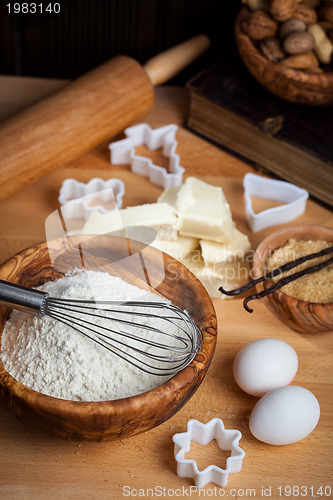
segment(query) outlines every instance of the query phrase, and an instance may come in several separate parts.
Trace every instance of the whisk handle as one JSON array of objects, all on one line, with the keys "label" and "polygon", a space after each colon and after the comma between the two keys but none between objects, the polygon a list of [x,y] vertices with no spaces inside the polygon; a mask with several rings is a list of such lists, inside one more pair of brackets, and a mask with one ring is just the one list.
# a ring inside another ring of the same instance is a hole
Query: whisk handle
[{"label": "whisk handle", "polygon": [[15,284],[0,280],[0,305],[3,305],[27,312],[34,313],[43,313],[43,308],[48,294],[38,290],[28,288]]}]

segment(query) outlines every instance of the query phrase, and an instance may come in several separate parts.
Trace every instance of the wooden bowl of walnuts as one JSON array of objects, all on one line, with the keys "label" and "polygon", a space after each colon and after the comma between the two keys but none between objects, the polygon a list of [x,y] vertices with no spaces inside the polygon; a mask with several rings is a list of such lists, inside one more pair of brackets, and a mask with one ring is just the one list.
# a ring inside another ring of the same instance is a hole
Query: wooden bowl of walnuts
[{"label": "wooden bowl of walnuts", "polygon": [[312,106],[333,104],[333,0],[320,1],[316,0],[242,0],[246,5],[240,11],[237,17],[235,27],[235,37],[239,53],[245,65],[255,79],[270,92],[279,97],[292,102]]}]

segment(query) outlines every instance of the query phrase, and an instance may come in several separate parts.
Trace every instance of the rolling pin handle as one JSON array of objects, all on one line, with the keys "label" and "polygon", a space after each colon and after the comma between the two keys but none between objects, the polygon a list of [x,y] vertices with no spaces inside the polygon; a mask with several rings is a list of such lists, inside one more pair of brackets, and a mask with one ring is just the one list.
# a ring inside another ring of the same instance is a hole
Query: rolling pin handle
[{"label": "rolling pin handle", "polygon": [[207,35],[201,34],[174,47],[148,60],[144,66],[144,68],[153,86],[164,83],[169,80],[199,57],[210,48],[211,42]]}]

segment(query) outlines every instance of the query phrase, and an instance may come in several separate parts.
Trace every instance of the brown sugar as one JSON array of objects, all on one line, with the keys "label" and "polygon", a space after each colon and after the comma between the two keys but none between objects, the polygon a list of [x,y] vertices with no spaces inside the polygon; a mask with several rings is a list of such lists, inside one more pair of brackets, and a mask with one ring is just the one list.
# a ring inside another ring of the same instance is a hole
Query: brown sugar
[{"label": "brown sugar", "polygon": [[[304,301],[319,303],[328,303],[333,302],[333,265],[330,265],[317,272],[303,276],[292,282],[282,287],[281,291],[291,296]],[[332,246],[332,243],[319,240],[305,240],[289,239],[285,245],[273,251],[272,255],[268,259],[266,263],[267,268],[267,272],[280,267],[288,262]],[[306,262],[284,273],[279,275],[271,279],[275,283],[281,279],[281,278],[300,271],[306,268],[320,263],[328,259],[330,255],[326,255]]]}]

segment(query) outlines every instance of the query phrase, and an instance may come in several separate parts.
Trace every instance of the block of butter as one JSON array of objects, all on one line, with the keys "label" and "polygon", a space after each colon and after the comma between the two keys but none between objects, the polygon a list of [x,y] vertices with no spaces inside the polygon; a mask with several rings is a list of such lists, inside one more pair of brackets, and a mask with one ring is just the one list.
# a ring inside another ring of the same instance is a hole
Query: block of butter
[{"label": "block of butter", "polygon": [[170,255],[181,262],[188,257],[190,253],[197,249],[198,249],[198,254],[200,254],[199,249],[199,240],[194,238],[188,237],[178,236],[177,240],[174,241],[168,240],[155,239],[151,244],[153,246],[166,253]]},{"label": "block of butter", "polygon": [[119,231],[124,228],[134,226],[150,227],[156,230],[160,239],[167,240],[176,240],[178,235],[176,227],[177,223],[177,217],[173,208],[167,203],[156,203],[152,204],[147,204],[129,207],[117,211],[113,211],[103,214],[93,211],[83,229],[83,234],[104,234]]},{"label": "block of butter", "polygon": [[242,259],[251,246],[247,235],[234,228],[231,241],[228,243],[219,243],[207,240],[200,240],[201,253],[206,265],[211,265],[233,261],[238,259]]},{"label": "block of butter", "polygon": [[178,219],[177,229],[182,236],[187,236],[221,242],[229,242],[234,228],[230,208],[225,198],[222,188],[210,185],[194,177],[189,177],[181,187],[167,189],[159,198],[158,201],[170,204],[177,211]]},{"label": "block of butter", "polygon": [[232,298],[225,295],[219,291],[219,287],[223,286],[224,289],[229,290],[240,287],[248,281],[249,269],[249,265],[247,262],[240,260],[217,265],[213,267],[205,265],[204,260],[198,260],[196,255],[192,254],[182,261],[185,266],[189,268],[205,287],[210,297],[213,298],[227,299]]}]

